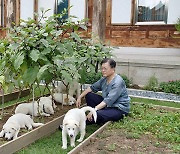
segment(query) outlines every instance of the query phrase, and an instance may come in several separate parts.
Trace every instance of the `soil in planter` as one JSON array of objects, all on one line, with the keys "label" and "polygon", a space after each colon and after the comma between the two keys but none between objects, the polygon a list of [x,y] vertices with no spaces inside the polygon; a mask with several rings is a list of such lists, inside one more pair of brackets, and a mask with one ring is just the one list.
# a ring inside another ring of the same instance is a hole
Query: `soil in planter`
[{"label": "soil in planter", "polygon": [[161,141],[159,141],[152,136],[151,134],[147,135],[144,135],[139,138],[139,137],[136,138],[131,135],[133,134],[127,134],[123,133],[127,130],[117,129],[113,129],[111,130],[105,129],[103,132],[96,137],[91,140],[90,144],[84,147],[79,153],[80,154],[91,154],[89,153],[96,154],[123,154],[142,153],[162,153],[169,154],[174,152],[168,147],[168,143]]},{"label": "soil in planter", "polygon": [[[51,117],[43,117],[45,116],[38,117],[34,117],[34,121],[37,122],[41,122],[45,124],[46,123],[53,120],[54,119],[63,115],[70,109],[73,108],[75,108],[75,105],[69,106],[63,106],[63,108],[61,104],[57,104],[56,103],[57,107],[55,110],[55,114],[50,116]],[[12,106],[4,109],[4,114],[3,119],[0,120],[0,131],[1,131],[3,126],[9,117],[13,115],[14,114],[13,107],[15,106]],[[18,135],[19,136],[26,133],[27,132],[29,131],[25,129],[21,129]],[[4,139],[5,138],[0,138],[0,145],[1,145],[7,142],[9,142]],[[2,111],[3,110],[0,110],[0,115]]]}]

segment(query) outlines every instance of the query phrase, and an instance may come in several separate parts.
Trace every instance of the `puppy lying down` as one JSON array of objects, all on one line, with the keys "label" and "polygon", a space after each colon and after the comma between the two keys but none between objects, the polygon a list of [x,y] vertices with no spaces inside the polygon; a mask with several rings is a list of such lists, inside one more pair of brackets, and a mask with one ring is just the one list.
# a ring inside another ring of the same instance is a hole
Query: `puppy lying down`
[{"label": "puppy lying down", "polygon": [[54,114],[54,111],[53,106],[54,108],[57,107],[53,104],[52,106],[52,99],[49,97],[41,97],[38,105],[37,101],[34,102],[34,109],[33,106],[33,102],[27,103],[23,103],[18,105],[15,110],[15,115],[16,113],[20,113],[29,114],[34,116],[38,116],[38,114],[39,114],[43,116],[51,116],[49,115]]},{"label": "puppy lying down", "polygon": [[62,147],[63,149],[67,149],[67,137],[68,135],[70,139],[70,143],[71,147],[74,147],[75,145],[75,139],[77,135],[79,132],[80,130],[80,138],[76,141],[81,142],[82,142],[84,138],[86,129],[86,116],[85,112],[88,111],[92,112],[94,119],[95,123],[96,122],[97,116],[97,114],[94,108],[87,106],[82,108],[81,109],[77,108],[72,109],[68,111],[65,115],[64,120],[63,118],[62,135]]},{"label": "puppy lying down", "polygon": [[54,93],[53,96],[54,100],[59,103],[62,103],[64,105],[71,105],[75,104],[76,101],[74,97],[73,96],[61,93]]},{"label": "puppy lying down", "polygon": [[30,115],[26,115],[21,113],[17,113],[19,114],[16,114],[10,117],[3,126],[2,131],[0,133],[0,137],[6,137],[4,138],[8,140],[15,139],[16,139],[20,130],[20,128],[26,128],[26,126],[28,130],[32,130],[33,127],[36,127],[44,125],[43,123],[34,123],[34,122],[30,117]]}]

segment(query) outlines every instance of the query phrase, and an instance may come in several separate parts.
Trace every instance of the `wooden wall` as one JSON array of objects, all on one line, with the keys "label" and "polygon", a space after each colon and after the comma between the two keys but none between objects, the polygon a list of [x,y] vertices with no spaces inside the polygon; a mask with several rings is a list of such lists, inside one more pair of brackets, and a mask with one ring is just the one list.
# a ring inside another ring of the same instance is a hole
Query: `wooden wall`
[{"label": "wooden wall", "polygon": [[[167,47],[174,48],[179,48],[180,46],[180,34],[175,35],[174,33],[176,30],[174,25],[138,25],[138,26],[133,24],[134,20],[132,17],[130,25],[112,25],[111,22],[111,16],[112,0],[106,0],[107,3],[106,8],[106,23],[105,38],[105,42],[107,45],[118,46],[146,47],[169,48]],[[90,20],[90,25],[92,24],[93,4],[93,0],[88,0],[88,17]],[[135,4],[135,0],[132,0],[132,6],[136,5]],[[132,12],[134,12],[135,7],[132,7]],[[89,26],[89,31],[91,31],[91,26]]]},{"label": "wooden wall", "polygon": [[130,25],[122,26],[115,26],[111,25],[106,27],[106,37],[105,41],[108,45],[109,42],[112,46],[127,46],[144,47],[148,47],[167,48],[165,47],[179,48],[180,46],[180,35],[175,35],[174,32],[175,31],[174,25],[166,25],[160,26],[162,25],[146,26],[128,26]]},{"label": "wooden wall", "polygon": [[[128,25],[112,25],[111,22],[111,6],[112,0],[106,0],[107,3],[106,8],[106,17],[105,38],[105,42],[107,45],[118,46],[125,46],[146,47],[155,47],[160,48],[158,47],[165,48],[171,47],[174,48],[179,48],[180,46],[180,34],[175,35],[174,33],[176,30],[174,25],[142,25],[136,26],[138,25],[133,25],[133,18],[130,20],[132,20],[132,24]],[[17,23],[19,20],[19,0],[5,0],[6,4],[6,5],[11,3],[12,4],[13,2],[13,7],[14,11],[9,10],[8,5],[6,8],[7,16],[10,16],[5,18],[5,21],[7,21],[6,25],[10,26],[10,19],[15,20],[14,22]],[[88,32],[92,32],[93,14],[93,0],[88,0],[88,16],[89,20],[88,27]],[[5,32],[1,30],[2,28],[0,27],[0,38],[4,37],[5,36]],[[83,33],[85,37],[90,36],[90,35],[86,33],[87,34]],[[135,5],[133,0],[132,1],[132,5]],[[133,8],[131,12],[134,12]]]}]

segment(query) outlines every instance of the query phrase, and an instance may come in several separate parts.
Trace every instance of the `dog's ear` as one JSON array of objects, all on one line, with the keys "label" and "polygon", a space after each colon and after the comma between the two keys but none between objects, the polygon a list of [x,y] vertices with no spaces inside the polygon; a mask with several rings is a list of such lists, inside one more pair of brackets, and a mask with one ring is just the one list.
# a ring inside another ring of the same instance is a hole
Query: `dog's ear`
[{"label": "dog's ear", "polygon": [[62,130],[63,129],[63,125],[61,125],[63,124],[59,125],[59,130]]},{"label": "dog's ear", "polygon": [[77,123],[74,124],[76,125],[74,126],[79,127],[79,124]]},{"label": "dog's ear", "polygon": [[17,131],[17,128],[13,127],[11,128],[16,131]]}]

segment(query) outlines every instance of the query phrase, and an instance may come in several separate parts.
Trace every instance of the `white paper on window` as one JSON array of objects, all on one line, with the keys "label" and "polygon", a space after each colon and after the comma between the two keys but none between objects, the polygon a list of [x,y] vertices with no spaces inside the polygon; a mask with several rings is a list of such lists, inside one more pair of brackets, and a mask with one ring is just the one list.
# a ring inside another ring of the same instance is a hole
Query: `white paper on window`
[{"label": "white paper on window", "polygon": [[130,23],[131,21],[131,9],[132,5],[131,4],[131,0],[112,0],[112,18],[111,20],[112,24],[123,24]]},{"label": "white paper on window", "polygon": [[47,12],[46,12],[45,16],[48,17],[46,19],[54,14],[55,6],[55,0],[39,0],[38,3],[38,13],[41,17],[42,13],[41,15],[41,10],[39,9],[43,8],[45,10],[51,9]]},{"label": "white paper on window", "polygon": [[29,18],[33,18],[34,14],[34,0],[21,0],[20,3],[20,18],[24,20],[27,20]]},{"label": "white paper on window", "polygon": [[168,5],[168,19],[167,24],[175,24],[176,23],[178,18],[180,18],[180,7],[179,9],[180,5],[180,0],[169,0]]},{"label": "white paper on window", "polygon": [[75,21],[81,20],[87,18],[85,17],[86,7],[86,0],[71,0],[68,2],[70,2],[69,6],[72,6],[69,12],[69,15],[78,17],[76,18],[74,18],[73,21],[77,22]]},{"label": "white paper on window", "polygon": [[0,0],[0,26],[2,26],[2,19],[3,18],[2,11],[2,1]]}]

